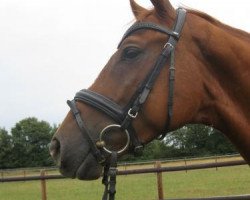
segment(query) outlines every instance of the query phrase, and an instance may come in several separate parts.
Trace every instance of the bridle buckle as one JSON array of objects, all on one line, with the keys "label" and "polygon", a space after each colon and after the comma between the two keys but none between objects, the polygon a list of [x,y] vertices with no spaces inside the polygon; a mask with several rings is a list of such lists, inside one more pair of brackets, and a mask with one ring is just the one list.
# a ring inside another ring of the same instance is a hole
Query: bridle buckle
[{"label": "bridle buckle", "polygon": [[130,108],[128,112],[128,116],[134,119],[137,117],[138,113],[137,111],[134,115],[132,108]]},{"label": "bridle buckle", "polygon": [[164,49],[168,46],[172,49],[175,47],[170,43],[168,42],[164,45],[163,49],[164,47]]}]

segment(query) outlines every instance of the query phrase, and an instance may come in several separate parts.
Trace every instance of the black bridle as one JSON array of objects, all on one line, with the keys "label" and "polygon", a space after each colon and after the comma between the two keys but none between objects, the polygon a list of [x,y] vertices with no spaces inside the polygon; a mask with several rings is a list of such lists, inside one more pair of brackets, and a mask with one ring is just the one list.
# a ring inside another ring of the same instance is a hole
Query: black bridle
[{"label": "black bridle", "polygon": [[[167,131],[172,118],[173,112],[174,80],[175,76],[174,57],[174,53],[176,45],[180,37],[180,34],[184,25],[186,14],[186,10],[181,8],[177,9],[177,18],[173,30],[170,30],[165,27],[149,22],[138,22],[133,25],[127,30],[118,46],[129,36],[135,32],[142,29],[148,29],[157,31],[170,36],[165,44],[162,51],[157,60],[154,66],[144,81],[137,90],[130,102],[123,108],[113,101],[106,97],[93,91],[84,89],[76,93],[74,100],[67,102],[71,109],[78,125],[84,137],[88,142],[92,153],[99,163],[105,165],[104,169],[103,182],[105,186],[105,191],[103,196],[103,200],[110,199],[110,200],[114,199],[115,192],[117,156],[126,150],[130,147],[133,147],[133,151],[136,156],[142,153],[143,145],[139,140],[133,127],[132,122],[137,116],[138,113],[147,99],[156,79],[168,60],[170,62],[169,73],[168,109],[168,113],[166,127]],[[89,130],[82,119],[80,112],[76,105],[76,101],[83,102],[95,108],[104,113],[114,120],[117,124],[112,124],[105,127],[101,132],[98,141],[95,141],[91,138]],[[104,136],[105,135],[114,130],[123,131],[127,138],[126,144],[118,151],[109,150],[105,145]],[[104,152],[110,155],[109,163],[104,155]],[[161,136],[164,137],[165,133]]]}]

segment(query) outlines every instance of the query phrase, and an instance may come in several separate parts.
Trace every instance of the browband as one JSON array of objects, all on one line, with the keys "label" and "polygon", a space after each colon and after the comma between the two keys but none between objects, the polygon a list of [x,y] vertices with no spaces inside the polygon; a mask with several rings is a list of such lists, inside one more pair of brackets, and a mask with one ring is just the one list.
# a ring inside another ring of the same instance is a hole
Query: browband
[{"label": "browband", "polygon": [[143,29],[148,29],[157,31],[163,33],[167,35],[173,36],[174,38],[178,40],[180,36],[179,32],[173,31],[169,29],[166,27],[161,26],[157,24],[149,22],[137,22],[126,31],[118,45],[118,49],[122,43],[128,36],[137,31]]}]

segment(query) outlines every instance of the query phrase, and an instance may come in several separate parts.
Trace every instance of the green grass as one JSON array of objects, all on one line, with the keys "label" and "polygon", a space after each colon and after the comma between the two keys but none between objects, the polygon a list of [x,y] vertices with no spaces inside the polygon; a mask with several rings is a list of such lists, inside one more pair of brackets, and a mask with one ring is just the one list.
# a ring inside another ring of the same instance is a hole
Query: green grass
[{"label": "green grass", "polygon": [[165,196],[169,198],[177,198],[199,197],[220,196],[235,195],[246,194],[250,194],[250,170],[249,166],[239,166],[235,167],[219,168],[217,172],[215,169],[188,171],[186,174],[185,172],[171,173],[164,175],[164,182]]},{"label": "green grass", "polygon": [[[185,172],[163,173],[164,195],[165,198],[203,197],[227,195],[250,194],[250,168],[247,166],[238,166],[236,167],[219,168],[217,172],[216,169],[202,170],[198,170]],[[67,200],[72,199],[76,200],[93,199],[101,199],[103,188],[101,184],[101,180],[93,181],[83,181],[67,179],[61,180],[50,180],[46,181],[47,187],[47,194],[48,200]],[[156,174],[145,174],[143,175],[138,175],[118,176],[117,191],[116,199],[120,200],[146,200],[157,199]],[[40,181],[33,181],[31,182],[0,183],[0,200],[41,200],[40,185]]]},{"label": "green grass", "polygon": [[[189,171],[187,172],[179,172],[163,173],[164,195],[165,198],[178,198],[199,197],[203,197],[227,195],[250,194],[250,167],[245,165],[245,166],[230,167],[215,169]],[[93,181],[83,181],[67,179],[61,180],[50,180],[46,181],[47,187],[47,194],[48,200],[70,200],[72,199],[77,200],[94,199],[92,200],[100,199],[103,191],[103,187],[101,184],[101,180]],[[134,175],[120,176],[118,177],[117,190],[118,191],[116,196],[117,200],[150,200],[157,199],[156,174],[143,174],[141,175]],[[0,200],[40,200],[41,196],[40,181],[34,181],[30,182],[0,183]]]}]

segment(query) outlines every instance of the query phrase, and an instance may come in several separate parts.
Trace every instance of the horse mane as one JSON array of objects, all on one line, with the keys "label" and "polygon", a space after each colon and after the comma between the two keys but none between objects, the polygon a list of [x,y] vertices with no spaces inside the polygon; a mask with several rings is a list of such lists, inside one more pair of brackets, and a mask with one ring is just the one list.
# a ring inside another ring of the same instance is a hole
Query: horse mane
[{"label": "horse mane", "polygon": [[[183,9],[184,7],[188,12],[189,13],[193,14],[200,17],[213,24],[216,26],[220,27],[224,29],[232,34],[237,37],[243,38],[249,41],[250,43],[250,35],[248,32],[232,27],[221,22],[208,14],[204,13],[204,12],[193,9],[187,8],[184,5]],[[138,21],[141,21],[150,15],[154,13],[154,9],[151,9],[147,10],[145,9],[136,17]]]},{"label": "horse mane", "polygon": [[230,26],[223,23],[209,15],[203,12],[196,10],[192,9],[188,9],[188,13],[190,13],[200,17],[215,25],[216,26],[220,27],[228,31],[232,34],[237,37],[240,37],[246,39],[250,42],[250,34],[247,32]]}]

